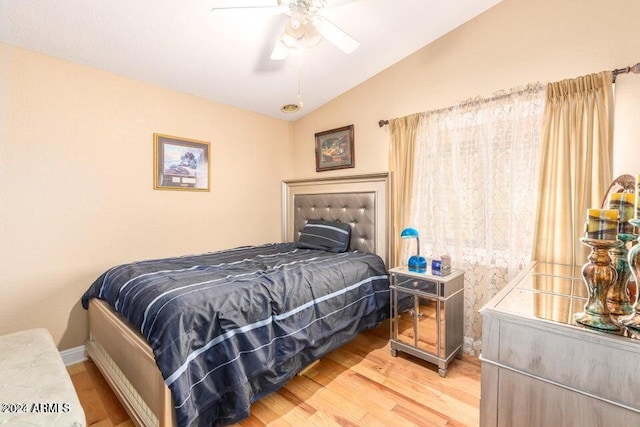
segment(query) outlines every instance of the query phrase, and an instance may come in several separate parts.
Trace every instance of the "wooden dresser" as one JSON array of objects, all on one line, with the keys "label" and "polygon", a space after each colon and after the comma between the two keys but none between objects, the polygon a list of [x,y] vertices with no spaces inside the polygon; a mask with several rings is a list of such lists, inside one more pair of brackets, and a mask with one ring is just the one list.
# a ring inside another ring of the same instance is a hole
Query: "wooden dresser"
[{"label": "wooden dresser", "polygon": [[540,263],[532,263],[480,311],[483,317],[483,336],[480,423],[481,427],[616,426],[640,426],[640,333],[624,330],[616,334],[605,333],[576,324],[574,314],[582,311],[587,297],[587,289],[581,278],[581,267],[566,266]]}]

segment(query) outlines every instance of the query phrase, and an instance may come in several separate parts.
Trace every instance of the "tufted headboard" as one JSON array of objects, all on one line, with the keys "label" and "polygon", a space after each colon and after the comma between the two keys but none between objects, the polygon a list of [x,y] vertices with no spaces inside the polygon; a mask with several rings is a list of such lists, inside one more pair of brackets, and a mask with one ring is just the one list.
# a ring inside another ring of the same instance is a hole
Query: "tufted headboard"
[{"label": "tufted headboard", "polygon": [[388,236],[389,224],[389,175],[385,174],[365,175],[314,180],[283,181],[283,241],[297,241],[308,219],[319,219],[352,224],[350,250],[378,253],[388,266],[390,240]]}]

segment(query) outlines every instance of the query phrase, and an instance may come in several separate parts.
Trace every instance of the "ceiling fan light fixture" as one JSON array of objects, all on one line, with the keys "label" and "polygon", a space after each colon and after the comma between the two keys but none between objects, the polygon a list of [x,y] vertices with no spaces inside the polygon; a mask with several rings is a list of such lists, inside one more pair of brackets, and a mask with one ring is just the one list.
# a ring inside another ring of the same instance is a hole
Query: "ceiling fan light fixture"
[{"label": "ceiling fan light fixture", "polygon": [[344,31],[318,13],[322,9],[327,7],[327,0],[277,0],[277,5],[288,10],[284,13],[289,16],[271,54],[271,60],[284,60],[288,55],[287,49],[295,49],[310,48],[318,44],[325,39],[342,51],[348,54],[356,50],[360,43]]},{"label": "ceiling fan light fixture", "polygon": [[322,36],[313,23],[313,22],[309,20],[304,24],[304,30],[303,45],[307,48],[315,46],[322,40]]},{"label": "ceiling fan light fixture", "polygon": [[304,16],[300,13],[297,12],[293,14],[289,20],[288,24],[290,28],[292,31],[296,31],[300,30],[303,25],[304,20]]},{"label": "ceiling fan light fixture", "polygon": [[285,26],[284,33],[290,37],[294,39],[301,39],[304,35],[304,29],[303,24],[305,20],[304,16],[298,13],[296,13],[288,20]]},{"label": "ceiling fan light fixture", "polygon": [[311,15],[315,15],[317,13],[321,10],[327,7],[327,1],[325,0],[305,0],[305,4],[307,9],[310,13]]},{"label": "ceiling fan light fixture", "polygon": [[282,34],[278,43],[282,43],[286,48],[293,49],[297,49],[300,45],[300,38],[297,38],[292,36],[286,32]]}]

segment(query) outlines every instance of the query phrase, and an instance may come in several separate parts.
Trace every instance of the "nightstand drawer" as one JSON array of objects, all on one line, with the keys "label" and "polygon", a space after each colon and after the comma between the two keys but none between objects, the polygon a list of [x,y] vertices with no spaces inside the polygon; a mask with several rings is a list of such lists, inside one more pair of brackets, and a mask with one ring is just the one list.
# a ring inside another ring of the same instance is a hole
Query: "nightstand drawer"
[{"label": "nightstand drawer", "polygon": [[434,281],[404,276],[396,275],[395,278],[395,285],[400,288],[405,288],[423,292],[429,294],[438,295],[438,283]]}]

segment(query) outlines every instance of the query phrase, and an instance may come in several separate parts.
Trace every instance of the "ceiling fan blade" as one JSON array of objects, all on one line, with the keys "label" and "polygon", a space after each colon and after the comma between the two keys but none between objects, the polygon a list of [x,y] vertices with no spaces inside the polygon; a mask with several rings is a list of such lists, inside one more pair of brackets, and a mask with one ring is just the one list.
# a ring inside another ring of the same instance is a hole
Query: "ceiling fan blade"
[{"label": "ceiling fan blade", "polygon": [[357,49],[360,43],[327,19],[317,14],[313,19],[313,22],[323,38],[327,40],[334,45],[347,54],[351,53]]},{"label": "ceiling fan blade", "polygon": [[248,0],[244,1],[230,0],[217,0],[211,10],[213,11],[220,10],[231,10],[254,9],[277,9],[281,7],[281,3],[276,0]]},{"label": "ceiling fan blade", "polygon": [[270,57],[270,59],[275,60],[283,60],[287,58],[289,52],[289,48],[280,40],[278,40],[275,45]]},{"label": "ceiling fan blade", "polygon": [[273,9],[280,8],[277,6],[230,6],[228,7],[214,7],[210,10],[213,11],[218,11],[233,10],[237,10],[258,9]]},{"label": "ceiling fan blade", "polygon": [[353,3],[358,0],[328,0],[326,9],[331,8],[342,6],[346,4]]}]

